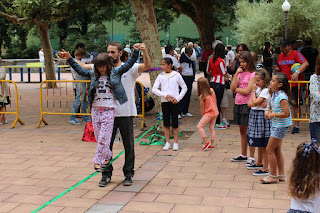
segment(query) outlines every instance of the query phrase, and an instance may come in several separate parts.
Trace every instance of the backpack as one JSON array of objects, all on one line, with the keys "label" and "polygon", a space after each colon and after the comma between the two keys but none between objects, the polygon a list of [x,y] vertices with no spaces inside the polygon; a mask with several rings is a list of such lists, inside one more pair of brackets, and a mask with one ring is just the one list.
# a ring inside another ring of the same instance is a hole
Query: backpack
[{"label": "backpack", "polygon": [[82,141],[91,142],[97,142],[94,134],[93,125],[91,121],[87,123],[86,124],[82,138]]},{"label": "backpack", "polygon": [[[140,84],[138,83],[136,83],[135,95],[136,99],[135,104],[136,102],[137,112],[138,114],[142,114],[142,89]],[[144,105],[145,109],[144,107],[145,112],[148,112],[153,109],[154,105],[155,105],[154,101],[150,95],[148,94],[149,88],[144,87],[144,99],[145,97]]]}]

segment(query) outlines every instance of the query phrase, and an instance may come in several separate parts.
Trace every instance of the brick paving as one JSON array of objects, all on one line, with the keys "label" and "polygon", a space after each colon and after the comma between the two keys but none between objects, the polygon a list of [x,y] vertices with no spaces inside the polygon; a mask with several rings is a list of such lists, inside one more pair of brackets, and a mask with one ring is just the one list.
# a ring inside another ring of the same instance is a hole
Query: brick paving
[{"label": "brick paving", "polygon": [[[162,146],[142,146],[136,143],[136,172],[133,185],[129,187],[122,186],[123,177],[122,170],[124,159],[123,155],[114,162],[114,172],[111,183],[107,187],[99,188],[100,173],[87,181],[38,212],[86,212],[90,213],[107,212],[135,213],[140,212],[208,212],[229,213],[238,212],[285,213],[290,206],[290,198],[287,193],[287,182],[271,185],[263,185],[259,183],[259,177],[252,176],[252,171],[247,170],[243,163],[234,163],[229,160],[240,152],[239,130],[237,126],[233,125],[227,130],[216,130],[216,150],[201,151],[201,138],[195,127],[200,118],[199,106],[196,94],[196,82],[194,88],[190,112],[196,116],[192,118],[182,118],[181,130],[186,131],[196,131],[186,140],[180,141],[180,151],[162,151]],[[22,126],[18,123],[15,129],[9,129],[13,121],[13,116],[7,115],[9,124],[0,126],[0,212],[31,212],[40,206],[94,172],[92,165],[92,159],[96,144],[81,141],[84,125],[72,125],[68,123],[68,116],[45,116],[48,126],[42,125],[40,129],[35,128],[40,118],[39,93],[39,83],[18,83],[20,117],[26,125]],[[283,151],[285,162],[285,171],[289,170],[296,146],[300,143],[309,139],[308,124],[304,122],[300,134],[296,135],[288,134],[284,140]],[[147,130],[155,123],[155,112],[147,113]],[[135,119],[135,135],[141,134],[140,119]],[[118,154],[124,149],[120,142],[114,146],[114,155]],[[231,95],[227,118],[232,119],[232,95]],[[143,74],[139,80],[149,87],[150,83],[146,78],[147,74]],[[71,79],[71,75],[63,73],[61,79]],[[19,82],[20,74],[13,74],[14,80]],[[32,79],[38,77],[33,73]]]}]

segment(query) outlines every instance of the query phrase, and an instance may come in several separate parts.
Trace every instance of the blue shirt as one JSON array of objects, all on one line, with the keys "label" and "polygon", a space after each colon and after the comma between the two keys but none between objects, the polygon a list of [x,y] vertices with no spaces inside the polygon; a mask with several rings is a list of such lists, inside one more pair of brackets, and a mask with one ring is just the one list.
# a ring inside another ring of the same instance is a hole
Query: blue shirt
[{"label": "blue shirt", "polygon": [[[273,93],[271,101],[272,111],[274,113],[283,113],[283,111],[280,102],[284,99],[288,101],[288,105],[289,103],[289,99],[285,92],[281,90],[277,92],[275,92]],[[291,115],[287,118],[282,118],[274,117],[272,120],[272,127],[288,127],[292,125],[292,120],[291,111],[289,108],[290,114]]]}]

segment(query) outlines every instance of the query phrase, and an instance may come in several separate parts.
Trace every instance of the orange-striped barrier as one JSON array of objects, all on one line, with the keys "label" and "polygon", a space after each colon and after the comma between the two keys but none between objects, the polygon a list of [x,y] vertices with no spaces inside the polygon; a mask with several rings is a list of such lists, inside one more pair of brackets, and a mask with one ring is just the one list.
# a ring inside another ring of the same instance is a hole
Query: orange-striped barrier
[{"label": "orange-striped barrier", "polygon": [[[295,121],[309,121],[310,113],[309,93],[309,87],[310,81],[289,81],[291,90],[292,86],[293,83],[298,84],[298,106],[298,110],[296,118],[292,110],[292,120]],[[300,95],[305,95],[305,105],[301,106],[300,103],[301,99]],[[300,113],[301,110],[305,110],[305,116],[302,117]],[[305,90],[304,90],[303,86],[305,86]]]},{"label": "orange-striped barrier", "polygon": [[[37,128],[40,128],[42,122],[43,123],[48,126],[48,122],[44,119],[44,115],[86,115],[91,116],[89,106],[86,112],[82,112],[80,108],[80,112],[70,112],[75,98],[74,83],[86,83],[86,91],[80,91],[80,95],[83,92],[87,92],[85,97],[88,102],[88,96],[87,91],[90,85],[90,80],[44,80],[40,85],[40,120],[37,125]],[[141,117],[142,121],[141,128],[145,126],[144,98],[144,89],[143,84],[137,81],[136,83],[140,84],[142,91],[142,114],[137,115],[137,117]],[[55,88],[48,88],[48,83],[55,83],[57,87]],[[81,95],[80,100],[81,102]]]},{"label": "orange-striped barrier", "polygon": [[[1,94],[0,100],[1,106],[5,106],[6,107],[1,107],[0,114],[5,114],[3,115],[10,114],[16,115],[16,118],[11,127],[11,128],[15,128],[15,127],[18,121],[21,125],[25,125],[24,124],[19,117],[18,95],[18,92],[16,83],[10,80],[0,80],[0,84],[1,90],[0,94]],[[14,87],[14,89],[12,89],[12,84]]]}]

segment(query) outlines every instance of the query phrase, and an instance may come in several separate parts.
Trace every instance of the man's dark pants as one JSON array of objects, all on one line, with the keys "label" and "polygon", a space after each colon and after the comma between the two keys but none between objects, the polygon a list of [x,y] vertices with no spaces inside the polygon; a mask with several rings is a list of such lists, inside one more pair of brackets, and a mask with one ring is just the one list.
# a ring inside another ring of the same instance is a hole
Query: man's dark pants
[{"label": "man's dark pants", "polygon": [[183,79],[187,87],[187,91],[185,95],[181,101],[180,104],[180,113],[181,113],[185,114],[189,112],[189,108],[190,100],[192,92],[192,88],[193,80],[194,80],[193,76],[182,76]]},{"label": "man's dark pants", "polygon": [[[123,168],[124,176],[129,176],[133,177],[134,175],[134,164],[135,158],[134,147],[134,143],[133,122],[133,117],[115,117],[113,131],[110,145],[110,149],[112,152],[113,145],[117,130],[119,128],[123,143],[125,151],[125,163]],[[113,169],[112,164],[106,168],[104,172],[102,172],[102,177],[111,177]]]}]

